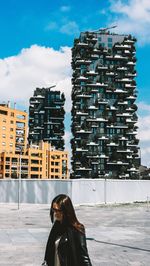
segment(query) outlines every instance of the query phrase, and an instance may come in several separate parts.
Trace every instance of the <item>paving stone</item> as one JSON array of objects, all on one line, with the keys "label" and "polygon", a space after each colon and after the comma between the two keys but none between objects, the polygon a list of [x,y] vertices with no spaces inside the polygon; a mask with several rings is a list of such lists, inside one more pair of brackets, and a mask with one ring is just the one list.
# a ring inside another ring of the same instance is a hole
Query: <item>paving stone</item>
[{"label": "paving stone", "polygon": [[[77,206],[76,211],[78,219],[85,225],[86,229],[87,243],[89,252],[93,266],[150,266],[150,211],[148,209],[146,204],[126,204],[124,205],[110,205],[88,206]],[[0,204],[0,266],[12,265],[27,266],[40,266],[43,260],[46,243],[51,226],[49,215],[49,205],[29,204],[21,204],[19,211],[16,204]]]}]

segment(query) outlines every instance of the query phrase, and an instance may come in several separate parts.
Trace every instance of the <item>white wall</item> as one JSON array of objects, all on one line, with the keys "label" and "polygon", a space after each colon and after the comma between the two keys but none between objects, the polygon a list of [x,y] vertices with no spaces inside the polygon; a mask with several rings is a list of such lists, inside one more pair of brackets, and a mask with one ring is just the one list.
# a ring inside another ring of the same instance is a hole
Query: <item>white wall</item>
[{"label": "white wall", "polygon": [[[53,198],[57,195],[61,193],[69,195],[72,199],[73,203],[77,205],[82,204],[88,204],[113,203],[123,203],[139,201],[145,201],[150,200],[150,180],[114,180],[106,179],[108,180],[100,179],[87,179],[65,180],[30,180],[22,179],[20,186],[20,203],[30,203],[49,204]],[[3,203],[9,202],[13,203],[18,203],[18,180],[12,180],[0,180],[0,202]]]}]

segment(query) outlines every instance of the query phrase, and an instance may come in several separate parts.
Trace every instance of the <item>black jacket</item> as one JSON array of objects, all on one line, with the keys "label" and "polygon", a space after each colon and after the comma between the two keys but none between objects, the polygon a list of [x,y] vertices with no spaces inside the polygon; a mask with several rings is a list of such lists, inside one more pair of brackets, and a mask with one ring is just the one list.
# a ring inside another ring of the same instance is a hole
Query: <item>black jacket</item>
[{"label": "black jacket", "polygon": [[[88,253],[85,234],[80,232],[76,229],[73,227],[67,227],[63,233],[60,240],[58,247],[58,254],[61,266],[92,266]],[[53,233],[55,229],[57,222],[56,222],[53,227],[50,233],[47,243],[45,255],[45,261],[47,262],[48,266],[54,266],[54,262],[55,244],[55,237]]]}]

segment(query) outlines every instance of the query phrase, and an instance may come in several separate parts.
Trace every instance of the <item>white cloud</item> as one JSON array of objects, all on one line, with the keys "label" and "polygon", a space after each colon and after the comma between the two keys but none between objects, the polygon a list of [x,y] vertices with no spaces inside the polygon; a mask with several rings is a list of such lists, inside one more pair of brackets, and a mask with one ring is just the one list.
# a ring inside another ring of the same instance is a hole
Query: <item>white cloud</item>
[{"label": "white cloud", "polygon": [[67,34],[68,35],[75,35],[79,34],[79,28],[76,22],[74,21],[70,21],[65,24],[63,25],[62,26],[60,29],[60,32],[63,33]]},{"label": "white cloud", "polygon": [[67,12],[70,11],[71,7],[70,9],[70,6],[61,6],[60,10],[63,12]]},{"label": "white cloud", "polygon": [[64,135],[65,144],[65,148],[69,153],[69,170],[71,167],[71,149],[70,140],[72,137],[72,135],[70,131],[65,131],[65,137]]},{"label": "white cloud", "polygon": [[51,22],[46,26],[45,30],[54,30],[58,29],[58,26],[56,22]]},{"label": "white cloud", "polygon": [[147,104],[143,102],[141,102],[138,104],[138,108],[142,110],[149,111],[150,111],[150,105]]},{"label": "white cloud", "polygon": [[71,60],[71,49],[68,47],[63,47],[58,51],[51,48],[44,47],[33,45],[29,48],[23,49],[18,55],[10,57],[4,59],[0,59],[0,101],[17,101],[26,107],[28,105],[28,101],[36,87],[48,87],[57,83],[56,90],[60,90],[65,93],[67,102],[66,101],[67,111],[70,112],[70,105],[71,83],[71,68],[70,64]]},{"label": "white cloud", "polygon": [[146,104],[143,102],[142,102],[138,104],[138,106],[142,114],[142,110],[145,111],[146,109],[147,113],[147,114],[143,116],[139,116],[138,127],[139,125],[138,133],[138,137],[140,140],[141,154],[142,164],[150,167],[150,105]]},{"label": "white cloud", "polygon": [[[137,36],[140,44],[149,43],[150,41],[150,36],[149,32],[150,24],[150,1],[148,0],[130,0],[126,1],[120,0],[111,0],[110,3],[111,1],[110,11],[115,14],[115,23],[116,23],[118,27],[117,27],[116,31],[123,33],[127,33],[127,34],[131,33]],[[114,24],[114,19],[112,23]]]}]

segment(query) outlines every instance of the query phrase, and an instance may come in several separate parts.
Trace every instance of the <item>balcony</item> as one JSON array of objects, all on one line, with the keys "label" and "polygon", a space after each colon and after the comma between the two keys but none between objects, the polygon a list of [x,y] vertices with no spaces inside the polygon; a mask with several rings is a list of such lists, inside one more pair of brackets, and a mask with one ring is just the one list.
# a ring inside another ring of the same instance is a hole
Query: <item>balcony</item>
[{"label": "balcony", "polygon": [[76,131],[77,134],[91,134],[93,132],[89,130],[84,130],[80,129],[82,130]]},{"label": "balcony", "polygon": [[128,105],[128,102],[126,101],[118,101],[117,105]]},{"label": "balcony", "polygon": [[77,168],[76,171],[92,171],[92,168],[91,168],[79,167],[81,168]]},{"label": "balcony", "polygon": [[106,146],[111,146],[111,147],[115,146],[116,147],[120,145],[114,142],[109,142],[111,143],[106,144]]},{"label": "balcony", "polygon": [[88,152],[88,149],[84,148],[76,148],[76,152]]},{"label": "balcony", "polygon": [[136,64],[136,62],[130,61],[126,63],[128,64],[126,65],[131,65],[135,66]]},{"label": "balcony", "polygon": [[93,76],[97,76],[99,74],[93,70],[92,72],[92,70],[87,72],[86,71],[86,75]]},{"label": "balcony", "polygon": [[135,100],[136,98],[136,96],[130,96],[125,99],[131,100]]},{"label": "balcony", "polygon": [[82,47],[80,48],[84,47],[88,47],[89,45],[86,43],[82,42],[79,42],[75,45],[78,47]]},{"label": "balcony", "polygon": [[[116,44],[114,48],[118,48],[123,50],[129,48],[127,49],[131,49],[131,45],[123,44],[125,45],[121,44]],[[125,42],[126,42],[126,41],[125,40]]]},{"label": "balcony", "polygon": [[108,66],[102,66],[98,65],[97,68],[99,70],[107,70],[108,68]]},{"label": "balcony", "polygon": [[79,111],[75,113],[77,114],[75,115],[84,116],[88,116],[88,112],[83,111]]},{"label": "balcony", "polygon": [[91,142],[86,145],[88,146],[97,146],[100,145],[94,142]]},{"label": "balcony", "polygon": [[90,83],[86,84],[86,86],[91,87],[108,87],[108,84],[104,83],[101,83],[97,82],[95,83]]},{"label": "balcony", "polygon": [[103,136],[99,136],[98,139],[101,140],[106,140],[110,139],[106,136],[102,135]]},{"label": "balcony", "polygon": [[131,153],[133,152],[129,149],[126,149],[121,147],[119,148],[118,148],[116,152],[119,153]]},{"label": "balcony", "polygon": [[91,64],[92,61],[90,60],[76,60],[75,63],[76,65],[80,65],[83,64],[87,65]]},{"label": "balcony", "polygon": [[[119,116],[126,117],[132,117],[132,114],[128,113],[117,113],[116,116],[121,117]],[[127,109],[126,108],[126,110],[127,110]],[[129,109],[128,110],[129,112]]]},{"label": "balcony", "polygon": [[115,92],[114,93],[126,94],[128,92],[121,89],[117,89],[113,91]]},{"label": "balcony", "polygon": [[98,104],[104,104],[104,105],[108,104],[108,100],[104,99],[98,99]]},{"label": "balcony", "polygon": [[125,84],[125,88],[136,88],[136,84]]},{"label": "balcony", "polygon": [[129,165],[129,163],[120,161],[118,160],[119,161],[107,162],[108,165]]},{"label": "balcony", "polygon": [[126,119],[126,123],[136,123],[137,121],[137,119],[135,120],[130,119]]},{"label": "balcony", "polygon": [[92,54],[91,57],[91,59],[98,59],[99,57],[99,55],[97,54]]},{"label": "balcony", "polygon": [[78,76],[80,77],[76,78],[76,81],[85,81],[89,79],[83,76]]},{"label": "balcony", "polygon": [[89,98],[93,97],[89,94],[80,94],[76,95],[76,98]]},{"label": "balcony", "polygon": [[126,67],[117,67],[117,71],[127,71],[129,69]]},{"label": "balcony", "polygon": [[90,106],[86,109],[91,110],[98,110],[98,107],[93,106],[95,105],[92,106],[93,105]]},{"label": "balcony", "polygon": [[118,61],[118,59],[123,60],[128,60],[128,57],[117,54],[116,54],[113,59],[117,59]]},{"label": "balcony", "polygon": [[124,78],[120,79],[116,79],[117,82],[121,82],[126,83],[128,82],[129,83],[133,81],[132,79],[128,78]]},{"label": "balcony", "polygon": [[129,131],[131,132],[126,132],[127,135],[137,135],[137,131]]},{"label": "balcony", "polygon": [[123,41],[125,42],[123,43],[128,44],[132,44],[136,41],[129,39]]}]

